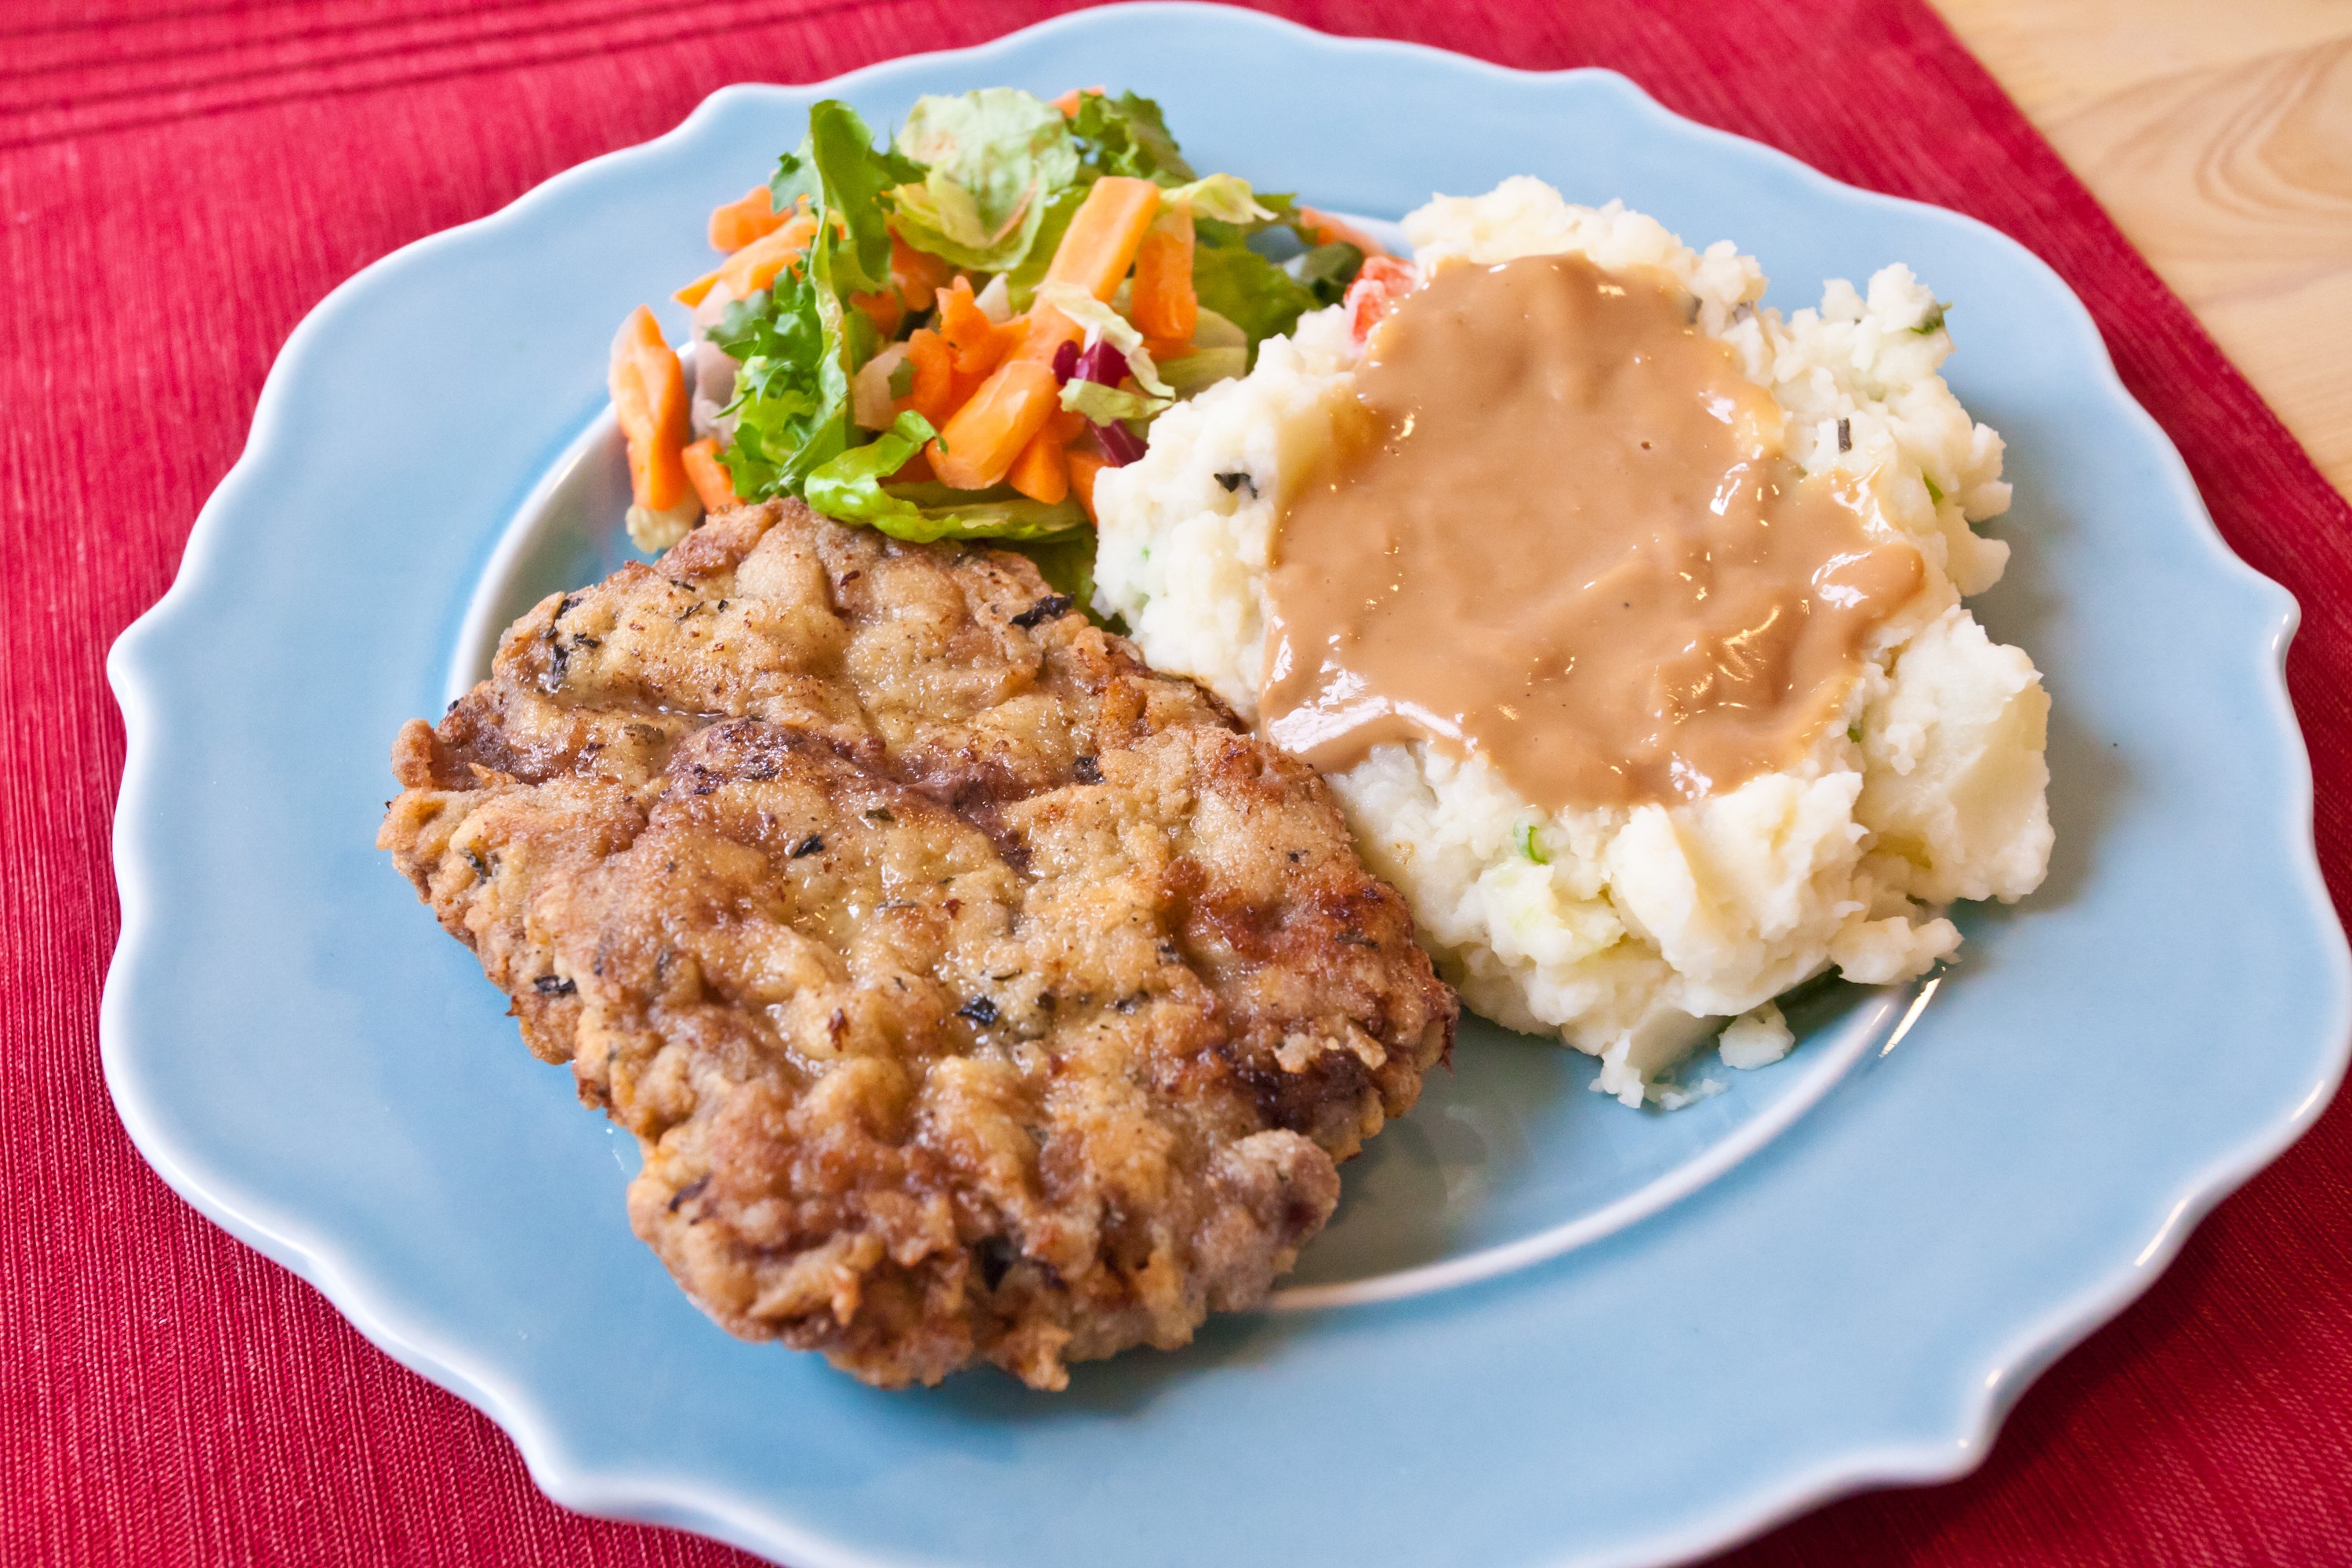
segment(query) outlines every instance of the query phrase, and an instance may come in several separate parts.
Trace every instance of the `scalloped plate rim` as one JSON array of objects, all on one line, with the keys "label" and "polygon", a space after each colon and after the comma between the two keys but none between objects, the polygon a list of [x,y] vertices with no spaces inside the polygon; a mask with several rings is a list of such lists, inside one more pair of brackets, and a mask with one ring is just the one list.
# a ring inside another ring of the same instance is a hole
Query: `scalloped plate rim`
[{"label": "scalloped plate rim", "polygon": [[1598,1558],[1569,1549],[1559,1563],[1673,1562],[1723,1548],[1839,1496],[1876,1486],[1950,1480],[1980,1464],[2000,1420],[2034,1375],[2135,1300],[2174,1258],[2193,1225],[2307,1130],[2341,1083],[2352,1041],[2352,967],[2312,843],[2313,786],[2306,748],[2285,687],[2283,662],[2300,615],[2293,595],[2229,550],[2170,438],[2123,384],[2089,311],[2046,262],[2005,234],[1963,214],[1841,183],[1776,148],[1673,114],[1626,77],[1601,68],[1528,72],[1438,48],[1389,39],[1337,37],[1235,6],[1150,1],[1069,13],[968,48],[896,57],[821,82],[793,86],[738,83],[713,91],[671,132],[563,170],[492,214],[419,239],[379,259],[332,289],[291,331],[266,377],[245,449],[198,514],[172,587],[115,640],[106,668],[126,724],[125,763],[112,835],[122,923],[100,1010],[101,1061],[108,1088],[134,1144],[164,1181],[208,1218],[315,1286],[362,1335],[398,1362],[481,1409],[514,1439],[536,1484],[558,1502],[584,1513],[687,1529],[759,1553],[782,1553],[800,1568],[904,1568],[913,1558],[874,1556],[694,1479],[590,1467],[572,1455],[562,1431],[479,1354],[383,1310],[334,1237],[308,1234],[265,1194],[237,1191],[173,1143],[123,1057],[125,984],[153,938],[153,914],[139,873],[148,804],[162,782],[152,776],[156,647],[215,568],[226,531],[313,346],[353,298],[468,237],[512,226],[594,172],[694,134],[704,121],[740,96],[781,97],[801,102],[924,62],[982,67],[990,56],[1041,37],[1100,26],[1105,13],[1190,16],[1208,26],[1260,26],[1325,52],[1435,58],[1454,69],[1516,80],[1585,81],[1620,96],[1630,111],[1692,132],[1842,195],[1929,216],[2016,254],[2059,289],[2109,398],[2147,429],[2165,456],[2163,480],[2190,518],[2212,563],[2270,603],[2261,635],[2272,651],[2266,722],[2285,743],[2291,760],[2279,818],[2310,918],[2333,935],[2325,1011],[2339,1047],[2303,1100],[2181,1183],[2168,1215],[2132,1263],[2042,1309],[1980,1372],[1971,1409],[1958,1429],[1912,1441],[1858,1439],[1836,1458],[1783,1473],[1644,1537],[1638,1550]]}]

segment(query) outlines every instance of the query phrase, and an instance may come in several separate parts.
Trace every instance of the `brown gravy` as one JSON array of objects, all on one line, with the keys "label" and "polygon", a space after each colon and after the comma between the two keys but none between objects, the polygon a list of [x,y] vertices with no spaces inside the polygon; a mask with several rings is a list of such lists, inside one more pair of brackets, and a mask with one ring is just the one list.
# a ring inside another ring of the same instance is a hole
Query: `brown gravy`
[{"label": "brown gravy", "polygon": [[1577,256],[1445,266],[1373,333],[1356,381],[1362,414],[1290,500],[1274,533],[1265,724],[1274,741],[1326,770],[1348,767],[1376,743],[1418,739],[1488,759],[1520,794],[1545,809],[1694,798],[1795,762],[1842,706],[1868,637],[1920,589],[1925,564],[1915,548],[1872,536],[1860,500],[1779,455],[1779,411],[1769,393],[1743,377],[1727,348],[1690,325],[1689,296],[1663,272],[1606,272]]}]

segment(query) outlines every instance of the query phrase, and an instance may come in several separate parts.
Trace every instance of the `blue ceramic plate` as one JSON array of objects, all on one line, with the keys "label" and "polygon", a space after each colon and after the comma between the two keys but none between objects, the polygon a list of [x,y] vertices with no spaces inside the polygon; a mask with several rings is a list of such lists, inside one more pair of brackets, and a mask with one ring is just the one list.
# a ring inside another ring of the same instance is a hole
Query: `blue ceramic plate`
[{"label": "blue ceramic plate", "polygon": [[[1612,74],[1522,75],[1423,48],[1335,40],[1234,10],[1157,5],[1081,14],[972,51],[897,61],[816,89],[730,88],[668,136],[562,174],[499,215],[400,251],[340,289],[296,331],[265,387],[247,453],[200,517],[177,584],[113,652],[130,747],[116,837],[124,926],[102,1013],[108,1082],[141,1149],[191,1203],[319,1287],[373,1341],[501,1422],[548,1492],[577,1509],[696,1529],[809,1568],[864,1565],[1517,1564],[1656,1562],[1703,1552],[1841,1489],[1964,1471],[2030,1375],[2144,1288],[2200,1215],[2308,1124],[2342,1073],[2347,1034],[2347,952],[2312,858],[2308,770],[2279,675],[2294,605],[2225,551],[2170,445],[2117,383],[2087,313],[2045,266],[1969,219],[1842,186],[1772,151],[1675,119]],[[682,1297],[622,1215],[635,1152],[523,1050],[497,995],[373,847],[394,730],[476,671],[486,621],[616,559],[614,475],[600,382],[612,323],[704,265],[702,215],[765,174],[816,97],[837,94],[887,124],[920,94],[1005,82],[1045,94],[1103,80],[1156,96],[1195,161],[1374,217],[1533,172],[1582,202],[1621,196],[1699,243],[1727,236],[1761,258],[1785,308],[1900,258],[1957,302],[1955,390],[2010,440],[2011,570],[1978,613],[2047,673],[2058,853],[2047,886],[2017,909],[1969,910],[1960,966],[1916,992],[1817,991],[1794,1055],[1680,1113],[1629,1112],[1590,1092],[1583,1058],[1484,1028],[1465,1029],[1455,1070],[1350,1169],[1343,1210],[1274,1310],[1213,1321],[1192,1349],[1082,1367],[1058,1397],[984,1372],[921,1394],[877,1394],[802,1355],[729,1340]]]}]

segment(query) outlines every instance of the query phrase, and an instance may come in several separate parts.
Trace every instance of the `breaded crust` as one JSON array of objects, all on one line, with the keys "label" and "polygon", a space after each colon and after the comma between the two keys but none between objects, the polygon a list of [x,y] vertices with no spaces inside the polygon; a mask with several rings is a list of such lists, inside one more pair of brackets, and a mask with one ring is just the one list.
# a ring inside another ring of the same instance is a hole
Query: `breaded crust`
[{"label": "breaded crust", "polygon": [[1187,1342],[1207,1312],[1255,1304],[1333,1211],[1339,1162],[1416,1099],[1423,1074],[1449,1051],[1457,1003],[1416,945],[1401,896],[1362,868],[1324,783],[1247,733],[1197,686],[1151,673],[1011,552],[901,543],[777,502],[718,516],[659,561],[541,604],[505,634],[491,674],[436,726],[409,722],[394,749],[401,784],[378,841],[512,1001],[526,1041],[642,1142],[630,1219],[695,1300],[731,1332],[813,1349],[875,1384],[929,1383],[978,1360],[1059,1389],[1070,1361]]}]

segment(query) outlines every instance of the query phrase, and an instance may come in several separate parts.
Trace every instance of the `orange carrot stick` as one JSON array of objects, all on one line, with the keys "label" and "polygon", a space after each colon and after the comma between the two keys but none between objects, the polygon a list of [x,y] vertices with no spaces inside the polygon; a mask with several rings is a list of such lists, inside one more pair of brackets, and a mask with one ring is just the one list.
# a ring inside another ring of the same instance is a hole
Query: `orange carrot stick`
[{"label": "orange carrot stick", "polygon": [[732,297],[739,300],[770,287],[777,274],[788,268],[797,273],[809,242],[815,233],[814,218],[800,213],[782,223],[778,228],[743,246],[718,268],[677,291],[673,297],[689,307],[698,305],[713,286],[724,281]]},{"label": "orange carrot stick", "polygon": [[942,426],[955,408],[953,355],[943,339],[931,329],[921,329],[911,334],[907,342],[907,363],[912,367],[908,395],[893,402],[893,413],[918,412],[936,428]]},{"label": "orange carrot stick", "polygon": [[1051,418],[1024,447],[1007,475],[1008,483],[1019,493],[1048,505],[1060,501],[1068,492],[1070,481],[1064,444],[1055,435]]},{"label": "orange carrot stick", "polygon": [[1148,227],[1136,253],[1131,300],[1131,317],[1135,326],[1150,339],[1188,344],[1197,325],[1198,303],[1192,279],[1194,229],[1189,206],[1180,204],[1160,214]]},{"label": "orange carrot stick", "polygon": [[775,212],[768,186],[756,186],[737,201],[722,204],[711,212],[708,234],[712,246],[719,251],[730,253],[775,230],[787,221],[787,215]]},{"label": "orange carrot stick", "polygon": [[719,444],[715,437],[705,437],[689,444],[682,449],[681,458],[688,479],[708,511],[716,512],[738,505],[731,475],[719,458]]},{"label": "orange carrot stick", "polygon": [[778,273],[788,268],[797,273],[809,243],[815,234],[816,221],[808,214],[797,214],[775,229],[736,252],[719,270],[720,279],[739,300],[769,287]]},{"label": "orange carrot stick", "polygon": [[1020,332],[992,321],[977,305],[968,279],[959,274],[950,286],[937,292],[938,317],[936,329],[950,349],[954,368],[952,405],[961,405],[1021,341]]},{"label": "orange carrot stick", "polygon": [[1106,87],[1097,86],[1087,89],[1073,89],[1051,100],[1051,104],[1067,118],[1075,118],[1082,106],[1084,98],[1089,96],[1103,96],[1107,90]]},{"label": "orange carrot stick", "polygon": [[866,315],[873,324],[881,341],[887,344],[895,335],[903,320],[905,310],[899,295],[894,289],[877,292],[852,292],[848,301]]},{"label": "orange carrot stick", "polygon": [[1003,481],[1017,458],[1058,407],[1058,384],[1050,366],[1030,360],[1002,364],[950,417],[928,449],[933,468],[941,482],[959,489],[984,489]]},{"label": "orange carrot stick", "polygon": [[1071,491],[1076,495],[1090,522],[1098,521],[1094,500],[1096,479],[1108,462],[1100,454],[1080,447],[1074,447],[1067,449],[1066,458]]},{"label": "orange carrot stick", "polygon": [[1017,345],[1007,356],[1008,360],[1033,361],[1050,364],[1064,342],[1078,342],[1084,336],[1083,329],[1060,311],[1043,302],[1034,305],[1025,317],[1013,323],[1021,331]]},{"label": "orange carrot stick", "polygon": [[640,305],[627,319],[614,342],[608,382],[627,447],[635,505],[664,512],[682,501],[689,486],[682,455],[688,435],[688,408],[682,367],[648,308]]},{"label": "orange carrot stick", "polygon": [[1011,334],[993,321],[978,307],[969,279],[960,274],[936,296],[939,311],[937,329],[953,353],[958,374],[978,378],[992,371],[1005,356]]},{"label": "orange carrot stick", "polygon": [[1318,209],[1302,205],[1296,208],[1297,216],[1318,244],[1345,243],[1355,246],[1368,258],[1388,257],[1385,247],[1358,228]]},{"label": "orange carrot stick", "polygon": [[1074,214],[1048,268],[1045,281],[1075,284],[1108,302],[1132,263],[1145,232],[1159,212],[1160,188],[1149,180],[1110,175],[1097,182]]},{"label": "orange carrot stick", "polygon": [[892,231],[891,280],[908,308],[918,311],[931,309],[936,290],[947,284],[953,272],[949,263],[941,258],[912,247]]}]

